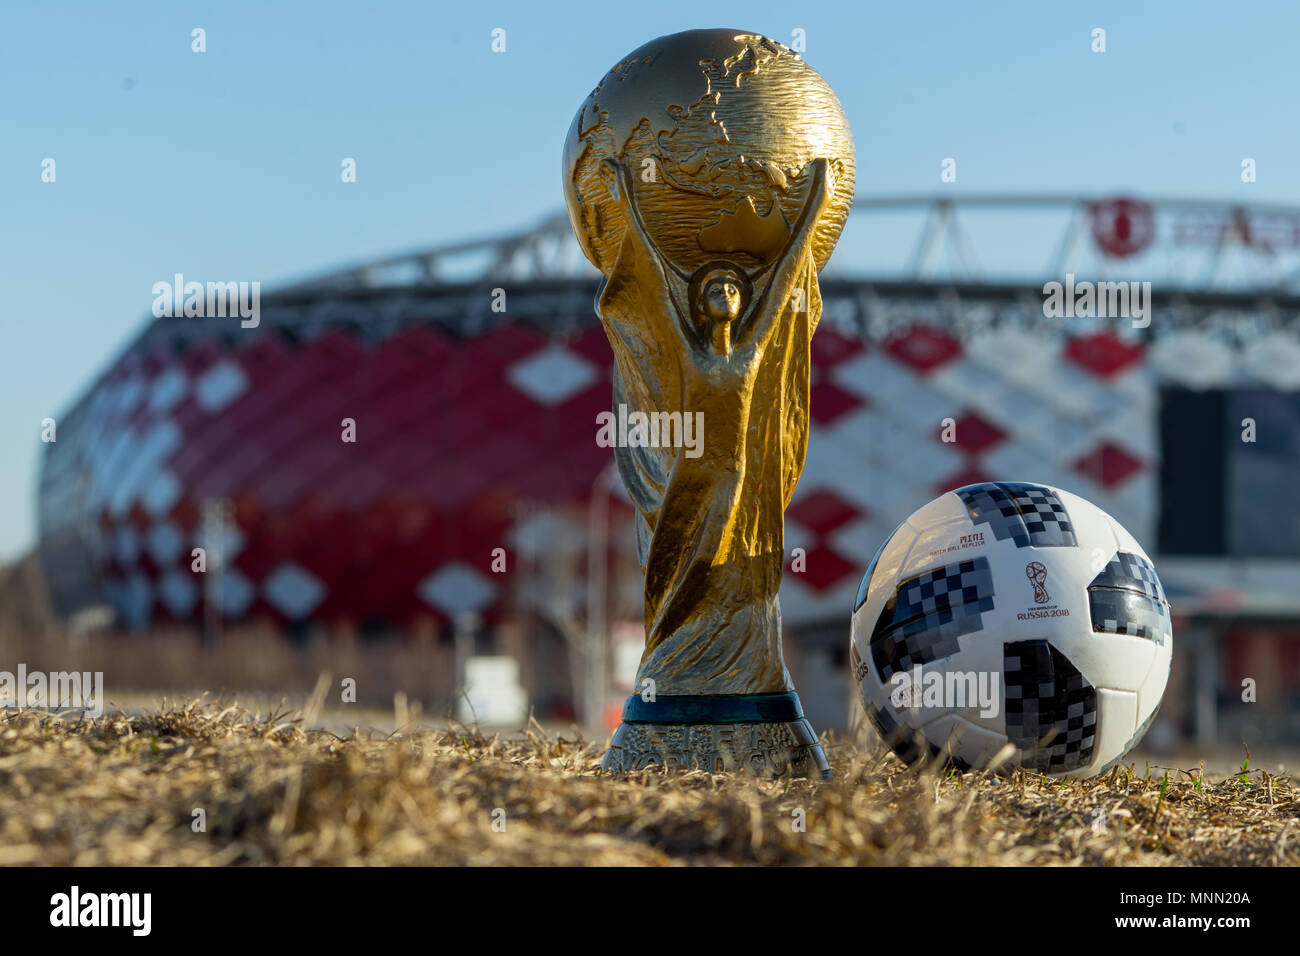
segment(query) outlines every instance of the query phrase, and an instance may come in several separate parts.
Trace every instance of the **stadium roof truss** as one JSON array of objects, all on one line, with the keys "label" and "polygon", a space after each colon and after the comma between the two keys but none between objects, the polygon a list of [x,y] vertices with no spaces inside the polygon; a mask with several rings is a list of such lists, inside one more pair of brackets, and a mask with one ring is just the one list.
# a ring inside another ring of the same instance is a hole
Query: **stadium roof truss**
[{"label": "stadium roof truss", "polygon": [[[900,323],[928,318],[967,332],[983,325],[1061,323],[1043,314],[1044,284],[1074,276],[1096,282],[1149,282],[1152,309],[1159,318],[1146,333],[1210,326],[1235,340],[1277,327],[1295,328],[1300,321],[1300,206],[1184,199],[1141,199],[1122,197],[988,195],[955,197],[898,196],[858,198],[840,249],[821,278],[829,317],[881,335]],[[272,298],[309,327],[325,317],[312,304],[335,309],[343,299],[355,321],[360,301],[383,298],[378,323],[402,322],[408,312],[445,323],[449,330],[475,334],[495,321],[483,288],[527,286],[527,301],[511,301],[511,317],[548,325],[567,316],[588,316],[599,273],[585,260],[562,212],[519,234],[459,242],[375,260],[278,289]],[[1089,319],[1071,320],[1078,331],[1088,331]]]}]

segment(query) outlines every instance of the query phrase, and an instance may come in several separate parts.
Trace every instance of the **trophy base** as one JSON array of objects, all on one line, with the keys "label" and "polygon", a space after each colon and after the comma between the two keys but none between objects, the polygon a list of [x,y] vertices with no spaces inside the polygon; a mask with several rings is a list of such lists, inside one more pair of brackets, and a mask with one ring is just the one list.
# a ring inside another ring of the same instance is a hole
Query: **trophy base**
[{"label": "trophy base", "polygon": [[623,721],[615,732],[600,767],[610,773],[639,771],[655,764],[668,770],[747,771],[768,779],[784,775],[833,777],[826,756],[809,721],[804,717],[796,694],[779,694],[660,697],[655,701],[644,701],[638,696],[631,697],[624,708]]}]

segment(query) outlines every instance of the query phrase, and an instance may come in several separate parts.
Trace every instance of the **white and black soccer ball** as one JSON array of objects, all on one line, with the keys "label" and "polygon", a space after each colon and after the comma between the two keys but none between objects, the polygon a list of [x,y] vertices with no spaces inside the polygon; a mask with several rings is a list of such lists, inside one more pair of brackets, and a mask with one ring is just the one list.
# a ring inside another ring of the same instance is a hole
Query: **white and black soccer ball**
[{"label": "white and black soccer ball", "polygon": [[1109,770],[1137,744],[1155,716],[1167,684],[1172,654],[1171,609],[1150,559],[1133,537],[1104,511],[1076,495],[1041,484],[1004,481],[971,485],[946,493],[913,513],[882,545],[864,575],[853,612],[851,658],[867,717],[898,755],[909,763],[946,753],[958,769],[986,767],[1010,742],[1015,752],[1002,766],[1021,766],[1057,776],[1087,777]]}]

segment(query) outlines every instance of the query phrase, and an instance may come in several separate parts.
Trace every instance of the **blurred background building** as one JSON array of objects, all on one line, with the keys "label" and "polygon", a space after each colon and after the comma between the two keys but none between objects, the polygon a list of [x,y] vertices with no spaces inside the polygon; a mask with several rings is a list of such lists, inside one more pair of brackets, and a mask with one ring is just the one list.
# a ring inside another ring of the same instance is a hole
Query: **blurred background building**
[{"label": "blurred background building", "polygon": [[[607,449],[596,446],[596,414],[609,408],[612,356],[592,307],[597,282],[560,215],[522,233],[369,263],[263,296],[260,326],[244,330],[235,319],[155,319],[59,421],[58,441],[47,445],[39,485],[39,561],[54,610],[73,625],[202,634],[210,646],[250,630],[297,647],[328,639],[416,643],[438,663],[405,691],[445,710],[474,669],[503,688],[505,712],[609,724],[630,687],[643,636],[631,513]],[[1300,739],[1300,209],[1118,197],[859,198],[842,248],[821,278],[825,313],[813,342],[811,433],[807,465],[786,519],[787,557],[803,555],[781,585],[788,662],[816,727],[844,727],[851,708],[846,652],[852,599],[869,558],[900,520],[937,494],[978,480],[1015,478],[1057,484],[1097,503],[1128,528],[1154,556],[1177,615],[1174,680],[1152,740]],[[1151,282],[1151,322],[1044,316],[1044,282],[1074,280]],[[983,269],[982,236],[1012,229],[1039,251],[1016,270]],[[850,235],[886,235],[904,254],[887,263],[854,253]],[[1258,704],[1241,704],[1243,679],[1258,682]],[[355,421],[356,443],[340,439],[346,418]],[[206,572],[193,572],[194,548],[204,548]],[[944,419],[955,422],[955,442],[942,441]]]}]

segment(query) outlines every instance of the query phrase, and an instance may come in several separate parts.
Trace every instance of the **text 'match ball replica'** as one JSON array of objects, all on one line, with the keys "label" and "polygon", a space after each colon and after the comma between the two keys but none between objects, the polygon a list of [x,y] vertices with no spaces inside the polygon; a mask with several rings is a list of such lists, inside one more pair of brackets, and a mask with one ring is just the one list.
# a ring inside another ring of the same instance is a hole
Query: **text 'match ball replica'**
[{"label": "text 'match ball replica'", "polygon": [[883,544],[864,575],[853,614],[851,660],[868,719],[899,756],[909,763],[946,753],[959,769],[1017,765],[1055,776],[1088,777],[1109,770],[1137,744],[1155,717],[1168,680],[1172,654],[1171,608],[1150,559],[1130,534],[1099,507],[1063,490],[1033,483],[1004,481],[972,485],[948,492],[914,512]]},{"label": "text 'match ball replica'", "polygon": [[[809,427],[809,347],[822,310],[817,280],[845,224],[854,194],[855,153],[847,121],[832,89],[796,53],[769,38],[741,31],[710,28],[658,38],[614,65],[579,109],[564,144],[563,183],[570,220],[583,251],[604,275],[596,306],[615,356],[613,403],[648,424],[643,439],[615,448],[617,467],[636,508],[638,551],[645,573],[646,646],[637,675],[639,693],[630,698],[602,765],[613,772],[652,764],[720,770],[747,768],[763,774],[830,770],[796,696],[782,656],[778,594],[784,563],[783,515],[804,465]],[[702,427],[702,441],[687,454],[680,439],[685,415]]]}]

